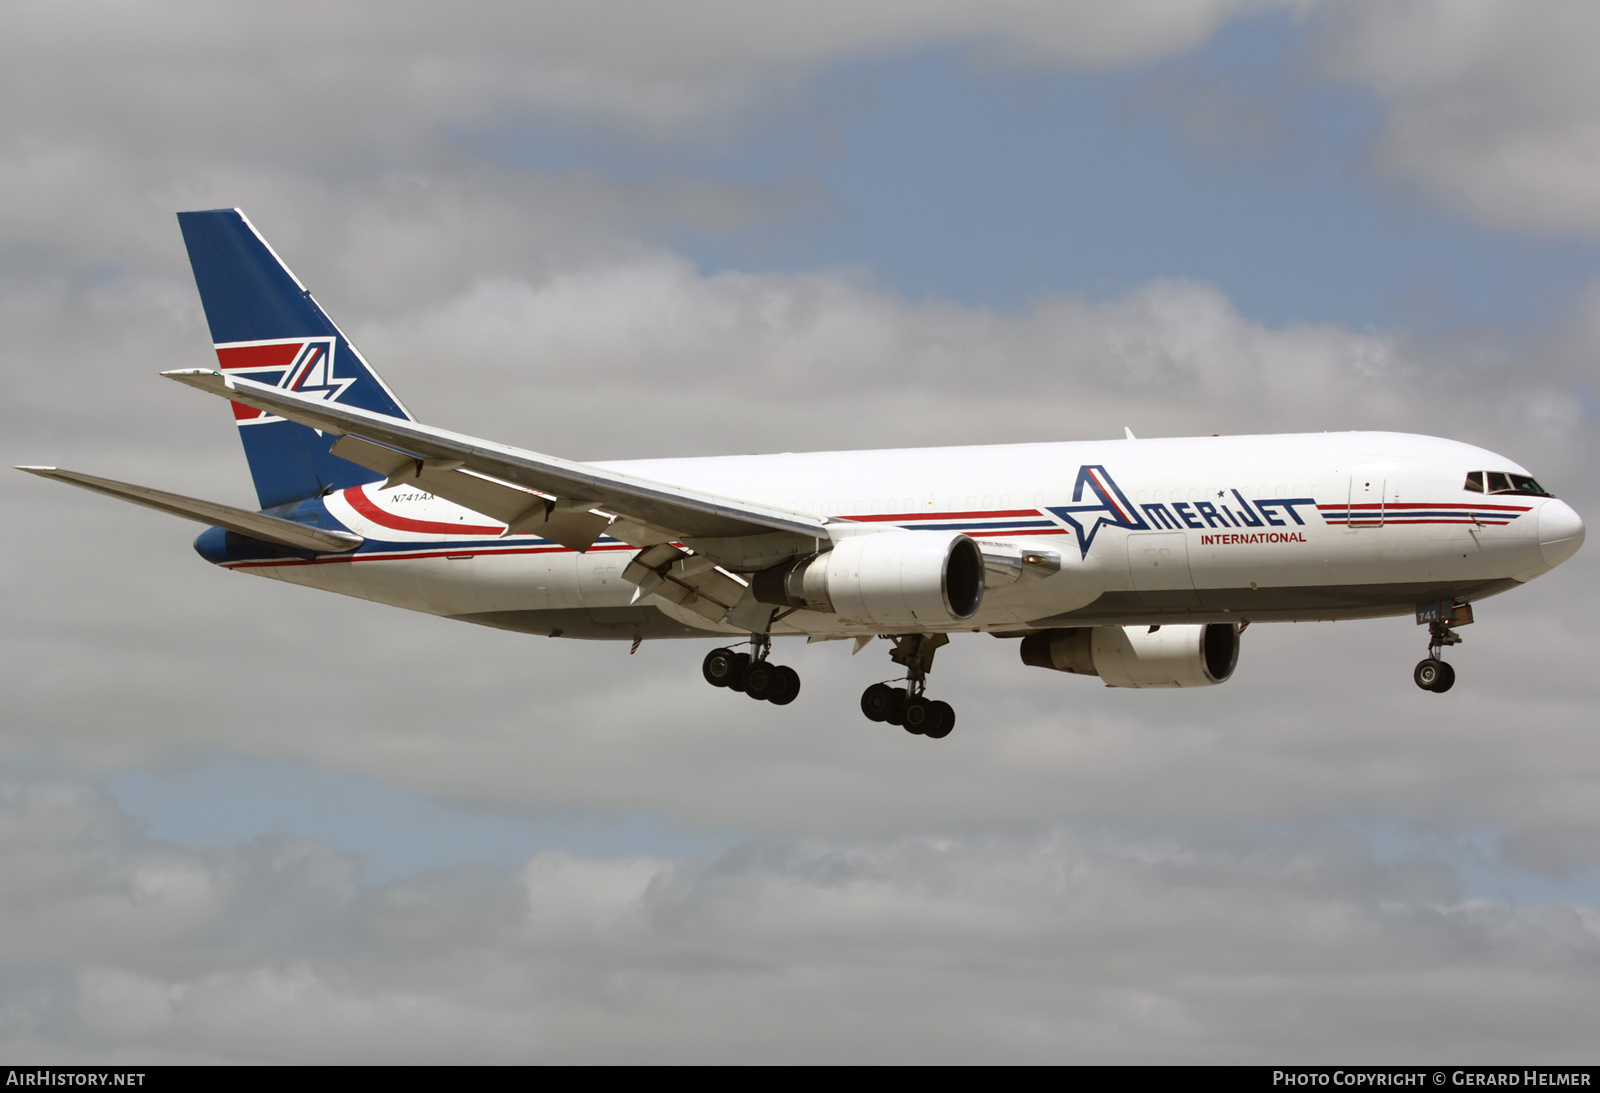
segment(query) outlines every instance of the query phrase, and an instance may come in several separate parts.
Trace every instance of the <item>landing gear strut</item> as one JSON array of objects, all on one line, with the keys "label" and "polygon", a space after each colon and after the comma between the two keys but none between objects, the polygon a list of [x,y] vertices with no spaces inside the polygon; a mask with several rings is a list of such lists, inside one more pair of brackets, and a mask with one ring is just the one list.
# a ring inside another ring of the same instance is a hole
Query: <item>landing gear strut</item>
[{"label": "landing gear strut", "polygon": [[1446,647],[1458,644],[1464,639],[1453,628],[1473,622],[1470,605],[1457,605],[1443,603],[1418,610],[1419,622],[1427,621],[1429,628],[1429,644],[1428,657],[1417,664],[1413,674],[1414,681],[1419,688],[1436,693],[1446,692],[1453,686],[1456,676],[1454,668],[1442,660],[1443,651]]},{"label": "landing gear strut", "polygon": [[727,688],[776,705],[787,705],[797,697],[801,686],[798,673],[786,666],[771,664],[767,659],[770,648],[770,637],[758,634],[751,639],[752,652],[737,652],[731,648],[715,648],[705,658],[702,665],[703,677],[714,686]]},{"label": "landing gear strut", "polygon": [[869,720],[901,726],[909,733],[940,739],[949,735],[955,725],[955,712],[947,702],[925,698],[926,676],[937,648],[949,642],[944,634],[891,636],[894,646],[891,659],[907,668],[906,687],[892,687],[885,681],[866,688],[861,699],[862,712]]}]

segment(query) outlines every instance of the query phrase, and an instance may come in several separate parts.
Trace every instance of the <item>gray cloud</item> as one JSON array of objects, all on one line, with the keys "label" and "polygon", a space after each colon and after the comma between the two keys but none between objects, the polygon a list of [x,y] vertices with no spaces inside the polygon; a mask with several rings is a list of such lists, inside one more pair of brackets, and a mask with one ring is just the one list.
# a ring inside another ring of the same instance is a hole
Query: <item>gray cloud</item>
[{"label": "gray cloud", "polygon": [[429,4],[287,4],[267,10],[219,10],[188,0],[170,0],[135,13],[112,2],[76,7],[69,12],[43,7],[12,8],[6,15],[3,53],[11,121],[23,133],[38,133],[76,122],[137,147],[151,121],[160,116],[184,141],[213,140],[249,156],[291,147],[348,146],[354,133],[370,155],[405,147],[448,124],[472,124],[528,110],[661,132],[744,110],[762,84],[787,81],[834,60],[912,50],[946,42],[989,42],[1000,55],[1069,64],[1123,65],[1196,47],[1230,17],[1257,11],[1303,8],[1303,0],[1140,0],[1110,7],[1081,0],[1065,3],[1018,0],[975,7],[959,0],[820,2],[805,7],[698,0],[666,8],[645,2],[545,3],[534,8],[485,0],[459,5],[446,20]]},{"label": "gray cloud", "polygon": [[[1447,876],[1424,864],[1377,865],[1348,837],[1293,840],[1215,831],[1176,837],[1060,827],[984,837],[754,842],[702,859],[588,859],[546,852],[516,869],[459,868],[370,889],[355,882],[355,861],[310,842],[265,838],[235,850],[178,848],[141,838],[104,798],[66,782],[0,794],[0,854],[8,880],[0,900],[6,958],[25,981],[0,1016],[0,1044],[31,1059],[294,1061],[1199,1061],[1408,1061],[1422,1053],[1470,1063],[1531,1051],[1544,1061],[1586,1058],[1600,955],[1600,922],[1589,908],[1460,899]],[[1282,982],[1301,984],[1296,1006],[1280,1005]]]}]

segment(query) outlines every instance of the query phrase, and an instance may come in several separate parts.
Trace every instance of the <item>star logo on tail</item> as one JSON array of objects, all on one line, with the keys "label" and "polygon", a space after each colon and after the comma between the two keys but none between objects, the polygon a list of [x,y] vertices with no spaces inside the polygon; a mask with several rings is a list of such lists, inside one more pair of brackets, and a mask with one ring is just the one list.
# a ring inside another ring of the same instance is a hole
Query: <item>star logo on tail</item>
[{"label": "star logo on tail", "polygon": [[[219,360],[226,375],[237,375],[283,389],[318,396],[327,401],[338,402],[360,375],[342,377],[335,374],[336,338],[320,337],[269,342],[241,343],[216,346]],[[235,403],[236,417],[240,424],[264,424],[284,419]]]}]

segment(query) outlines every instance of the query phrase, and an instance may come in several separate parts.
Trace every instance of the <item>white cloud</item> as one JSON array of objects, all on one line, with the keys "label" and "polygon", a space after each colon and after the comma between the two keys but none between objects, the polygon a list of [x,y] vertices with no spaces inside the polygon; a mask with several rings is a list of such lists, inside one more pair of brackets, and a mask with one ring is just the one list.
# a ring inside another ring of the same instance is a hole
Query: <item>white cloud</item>
[{"label": "white cloud", "polygon": [[1377,166],[1415,185],[1427,196],[1490,225],[1555,234],[1600,232],[1600,75],[1592,61],[1600,34],[1600,8],[1564,0],[1365,0],[1320,8],[1320,48],[1328,71],[1372,89],[1388,110],[1375,152]]}]

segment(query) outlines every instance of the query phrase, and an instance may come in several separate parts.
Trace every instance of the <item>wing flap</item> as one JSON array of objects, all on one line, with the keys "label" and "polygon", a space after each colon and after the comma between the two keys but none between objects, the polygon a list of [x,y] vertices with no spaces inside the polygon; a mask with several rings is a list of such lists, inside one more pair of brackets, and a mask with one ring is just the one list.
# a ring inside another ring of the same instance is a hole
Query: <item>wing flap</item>
[{"label": "wing flap", "polygon": [[669,544],[660,544],[641,550],[623,571],[622,578],[639,587],[636,596],[655,595],[693,611],[713,621],[721,621],[742,601],[748,586],[716,568],[712,560],[702,555],[694,555]]},{"label": "wing flap", "polygon": [[16,469],[76,486],[187,519],[233,531],[246,536],[299,550],[323,553],[344,553],[359,547],[365,539],[352,533],[322,529],[265,514],[136,485],[52,467],[21,466]]},{"label": "wing flap", "polygon": [[162,373],[168,378],[326,432],[349,435],[414,454],[425,460],[437,460],[566,501],[577,512],[580,505],[602,509],[646,528],[666,529],[678,536],[731,537],[782,531],[823,539],[829,538],[822,520],[685,489],[446,431],[297,393],[209,370],[179,370]]}]

